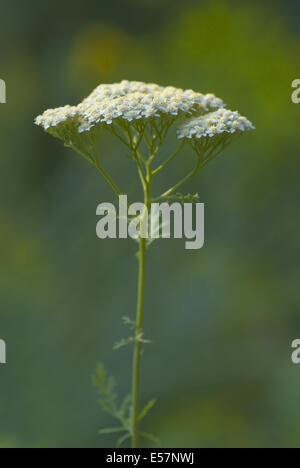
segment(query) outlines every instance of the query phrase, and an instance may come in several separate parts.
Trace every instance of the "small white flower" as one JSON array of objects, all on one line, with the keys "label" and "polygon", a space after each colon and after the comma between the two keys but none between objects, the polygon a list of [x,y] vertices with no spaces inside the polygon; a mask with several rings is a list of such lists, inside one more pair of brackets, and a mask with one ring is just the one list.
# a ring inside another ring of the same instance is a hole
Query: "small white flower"
[{"label": "small white flower", "polygon": [[190,119],[183,124],[178,131],[178,138],[194,138],[199,139],[205,137],[213,137],[225,133],[241,133],[255,128],[251,122],[237,112],[235,112],[221,108],[216,111],[197,117]]},{"label": "small white flower", "polygon": [[52,127],[56,127],[65,122],[72,120],[78,113],[77,107],[67,105],[67,106],[54,109],[49,109],[35,119],[35,124],[42,127],[46,130]]}]

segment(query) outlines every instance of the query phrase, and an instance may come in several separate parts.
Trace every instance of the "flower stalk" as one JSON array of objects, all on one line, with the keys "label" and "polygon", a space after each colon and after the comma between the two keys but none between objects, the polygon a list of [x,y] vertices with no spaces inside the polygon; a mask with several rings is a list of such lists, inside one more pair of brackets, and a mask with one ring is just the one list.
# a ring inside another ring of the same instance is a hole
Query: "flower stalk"
[{"label": "flower stalk", "polygon": [[[141,348],[142,342],[138,339],[136,339],[134,347],[132,375],[132,448],[139,448],[139,411],[140,389],[140,372]],[[137,304],[136,327],[136,338],[140,335],[143,327],[144,300],[145,292],[146,254],[146,239],[141,238],[139,242],[140,243],[138,259],[139,261],[138,296]]]},{"label": "flower stalk", "polygon": [[[141,349],[142,344],[140,340],[137,339],[135,343],[133,358],[132,387],[132,447],[135,448],[139,447],[139,404],[140,382],[140,371]],[[137,304],[136,327],[136,333],[138,337],[141,334],[143,329],[143,318],[144,310],[145,288],[146,264],[147,241],[145,236],[141,234],[139,241],[139,251],[138,255],[139,267],[138,292]],[[151,155],[146,165],[147,167],[147,175],[143,185],[144,189],[144,203],[146,210],[143,216],[147,216],[150,211],[151,203],[151,183],[153,175],[152,174],[152,159]],[[141,231],[144,224],[145,220],[141,219]]]}]

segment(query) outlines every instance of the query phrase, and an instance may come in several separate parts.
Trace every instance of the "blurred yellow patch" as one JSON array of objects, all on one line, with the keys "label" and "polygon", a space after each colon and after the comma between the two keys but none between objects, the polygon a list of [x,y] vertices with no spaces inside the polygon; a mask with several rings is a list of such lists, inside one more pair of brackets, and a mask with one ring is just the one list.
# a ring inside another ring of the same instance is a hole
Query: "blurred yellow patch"
[{"label": "blurred yellow patch", "polygon": [[98,23],[87,24],[79,33],[75,40],[72,48],[68,65],[68,72],[73,83],[76,81],[82,85],[90,84],[90,82],[98,84],[102,81],[110,80],[119,80],[120,76],[130,79],[129,72],[134,73],[137,64],[144,70],[147,60],[147,55],[142,44],[114,25]]}]

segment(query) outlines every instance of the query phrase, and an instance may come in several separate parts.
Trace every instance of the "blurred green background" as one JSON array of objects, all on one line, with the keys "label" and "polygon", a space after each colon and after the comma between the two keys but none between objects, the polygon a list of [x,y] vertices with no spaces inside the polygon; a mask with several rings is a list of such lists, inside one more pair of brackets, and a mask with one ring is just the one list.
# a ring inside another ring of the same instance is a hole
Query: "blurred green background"
[{"label": "blurred green background", "polygon": [[[291,364],[291,340],[300,338],[299,137],[299,106],[291,103],[291,82],[300,75],[299,1],[265,2],[154,0],[19,1],[1,2],[0,77],[7,82],[7,104],[0,104],[1,167],[0,248],[0,337],[7,341],[8,364],[0,368],[0,447],[113,447],[115,438],[99,436],[97,430],[112,423],[101,411],[91,379],[99,360],[117,377],[120,395],[127,394],[130,384],[131,349],[112,352],[112,344],[127,334],[120,319],[122,315],[134,316],[137,266],[134,241],[100,241],[95,236],[96,206],[102,201],[115,201],[112,192],[95,170],[34,125],[32,120],[46,108],[79,103],[97,84],[129,79],[212,92],[253,121],[258,130],[242,138],[204,170],[185,191],[198,192],[206,207],[206,246],[200,251],[185,251],[183,241],[159,241],[151,247],[149,260],[145,331],[154,344],[146,348],[143,359],[142,384],[143,403],[155,396],[159,401],[145,423],[145,429],[160,436],[162,447],[300,447],[300,367]],[[104,164],[125,192],[138,197],[137,177],[118,143],[106,136],[101,147]],[[158,182],[157,191],[169,186],[192,167],[191,151],[185,151]]]}]

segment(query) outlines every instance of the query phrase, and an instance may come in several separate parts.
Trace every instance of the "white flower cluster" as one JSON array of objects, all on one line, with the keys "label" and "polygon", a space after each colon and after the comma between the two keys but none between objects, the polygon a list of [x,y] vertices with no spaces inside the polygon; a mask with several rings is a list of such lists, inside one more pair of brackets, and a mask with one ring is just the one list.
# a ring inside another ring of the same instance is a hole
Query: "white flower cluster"
[{"label": "white flower cluster", "polygon": [[62,123],[69,121],[75,117],[78,113],[77,107],[67,105],[67,106],[51,109],[46,110],[43,114],[37,117],[35,121],[36,125],[41,126],[47,131],[50,127],[56,127]]},{"label": "white flower cluster", "polygon": [[116,119],[121,118],[130,122],[144,118],[159,117],[163,114],[172,116],[176,116],[181,112],[185,114],[191,114],[194,112],[202,113],[211,109],[219,108],[223,106],[223,102],[212,94],[205,95],[189,90],[186,91],[172,87],[161,87],[155,84],[147,84],[140,82],[132,82],[124,81],[118,84],[108,85],[101,85],[92,92],[92,94],[79,105],[79,112],[89,124],[84,129],[89,129],[99,122],[104,122],[109,125]]},{"label": "white flower cluster", "polygon": [[221,108],[216,111],[194,118],[190,119],[182,125],[178,131],[178,138],[182,139],[185,138],[190,139],[194,138],[199,139],[203,137],[212,137],[224,133],[234,134],[235,133],[241,133],[255,128],[251,122],[246,118],[242,116],[237,112],[236,112]]},{"label": "white flower cluster", "polygon": [[181,113],[185,115],[191,115],[195,113],[201,114],[210,110],[224,107],[223,101],[212,94],[205,95],[189,90],[184,90],[172,87],[162,87],[158,85],[139,82],[122,81],[121,83],[106,85],[100,85],[81,103],[76,107],[65,106],[67,107],[47,111],[36,119],[36,124],[46,128],[54,127],[70,118],[74,120],[77,115],[77,126],[78,132],[88,131],[98,123],[112,124],[115,119],[122,119],[130,122],[142,119],[146,119],[154,117],[160,117],[163,115],[176,116]]}]

